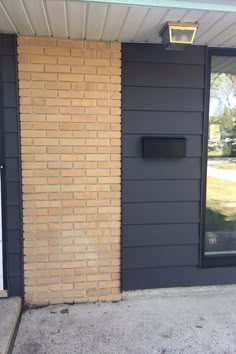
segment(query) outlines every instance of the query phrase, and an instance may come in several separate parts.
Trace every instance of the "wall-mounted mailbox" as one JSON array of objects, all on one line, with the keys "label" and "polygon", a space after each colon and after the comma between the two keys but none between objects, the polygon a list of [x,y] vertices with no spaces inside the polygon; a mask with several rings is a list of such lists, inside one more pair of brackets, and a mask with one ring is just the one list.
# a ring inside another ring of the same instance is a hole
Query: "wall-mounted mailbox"
[{"label": "wall-mounted mailbox", "polygon": [[142,153],[143,157],[150,158],[182,158],[186,156],[186,138],[182,137],[165,137],[161,136],[163,137],[142,137]]}]

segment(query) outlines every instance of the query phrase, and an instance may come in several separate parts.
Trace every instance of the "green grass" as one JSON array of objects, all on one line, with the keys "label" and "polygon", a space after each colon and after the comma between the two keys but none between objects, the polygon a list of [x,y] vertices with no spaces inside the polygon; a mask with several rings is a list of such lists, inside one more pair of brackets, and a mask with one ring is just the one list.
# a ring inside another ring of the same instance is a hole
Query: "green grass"
[{"label": "green grass", "polygon": [[208,157],[215,157],[219,156],[220,158],[220,156],[224,156],[224,152],[221,150],[211,150],[213,151],[208,151]]}]

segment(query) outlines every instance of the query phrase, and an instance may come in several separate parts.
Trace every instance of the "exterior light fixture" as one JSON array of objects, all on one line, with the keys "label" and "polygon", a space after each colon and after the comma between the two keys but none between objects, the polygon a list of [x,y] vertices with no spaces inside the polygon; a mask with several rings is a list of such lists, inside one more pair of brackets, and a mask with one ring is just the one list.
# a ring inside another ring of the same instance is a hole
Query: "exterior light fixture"
[{"label": "exterior light fixture", "polygon": [[167,22],[161,30],[160,33],[161,38],[162,36],[162,42],[164,46],[165,49],[170,50],[184,50],[185,47],[192,44],[196,33],[196,31],[199,26],[195,23]]}]

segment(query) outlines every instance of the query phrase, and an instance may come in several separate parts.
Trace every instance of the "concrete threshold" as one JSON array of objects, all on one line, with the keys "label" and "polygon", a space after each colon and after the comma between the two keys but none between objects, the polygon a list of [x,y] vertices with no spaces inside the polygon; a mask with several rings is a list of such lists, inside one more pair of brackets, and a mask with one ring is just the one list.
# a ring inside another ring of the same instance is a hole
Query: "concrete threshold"
[{"label": "concrete threshold", "polygon": [[164,288],[152,289],[136,290],[126,291],[122,292],[122,299],[136,298],[143,297],[153,296],[158,297],[158,296],[162,297],[181,296],[188,296],[200,294],[213,294],[215,293],[220,294],[224,294],[228,292],[233,293],[231,292],[236,292],[236,285],[234,284],[230,284],[228,285],[224,285],[204,286],[182,287]]},{"label": "concrete threshold", "polygon": [[22,301],[20,297],[14,297],[10,298],[0,298],[0,354],[7,354],[11,353],[13,346],[16,333],[20,318],[21,314],[22,305]]},{"label": "concrete threshold", "polygon": [[0,298],[7,298],[8,296],[8,292],[5,290],[0,290]]}]

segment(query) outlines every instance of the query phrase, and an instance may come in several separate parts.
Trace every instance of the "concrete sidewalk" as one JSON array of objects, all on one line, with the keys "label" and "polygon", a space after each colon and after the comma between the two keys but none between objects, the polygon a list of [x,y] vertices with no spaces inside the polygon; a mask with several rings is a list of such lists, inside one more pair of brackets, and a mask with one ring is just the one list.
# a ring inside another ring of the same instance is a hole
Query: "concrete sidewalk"
[{"label": "concrete sidewalk", "polygon": [[0,354],[8,354],[11,350],[12,345],[14,341],[15,333],[17,329],[18,323],[20,316],[21,312],[22,302],[21,298],[17,297],[10,298],[1,298],[0,301]]},{"label": "concrete sidewalk", "polygon": [[23,314],[14,349],[12,354],[28,354],[32,353],[65,354],[79,353],[84,354],[150,354],[154,353],[163,354],[230,354],[236,353],[236,286],[225,286],[224,287],[181,289],[170,291],[158,291],[148,295],[135,297],[130,296],[119,303],[110,303],[50,306],[42,309],[29,310]]}]

